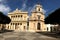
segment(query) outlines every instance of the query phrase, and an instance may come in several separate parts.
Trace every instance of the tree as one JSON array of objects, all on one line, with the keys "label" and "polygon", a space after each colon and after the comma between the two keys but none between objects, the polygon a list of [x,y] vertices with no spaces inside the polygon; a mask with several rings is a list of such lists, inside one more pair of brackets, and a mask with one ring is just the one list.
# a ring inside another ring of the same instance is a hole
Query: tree
[{"label": "tree", "polygon": [[45,19],[45,23],[48,24],[60,24],[60,7],[58,10],[57,8],[54,12],[50,13],[50,15],[46,18]]},{"label": "tree", "polygon": [[8,16],[4,15],[1,11],[0,13],[0,24],[6,24],[10,23],[11,20]]},{"label": "tree", "polygon": [[45,19],[45,23],[48,24],[58,24],[58,28],[57,26],[56,30],[60,31],[60,8],[57,9],[53,12],[46,18]]},{"label": "tree", "polygon": [[[0,13],[0,24],[8,24],[12,21],[11,20],[8,16],[4,15],[1,11]],[[6,27],[2,26],[1,30],[5,30],[3,29]]]}]

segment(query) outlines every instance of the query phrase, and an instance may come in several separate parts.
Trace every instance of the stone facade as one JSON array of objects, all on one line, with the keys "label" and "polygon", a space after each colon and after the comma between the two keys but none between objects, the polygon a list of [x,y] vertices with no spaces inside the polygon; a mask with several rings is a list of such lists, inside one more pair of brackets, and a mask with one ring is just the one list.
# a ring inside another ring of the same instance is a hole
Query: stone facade
[{"label": "stone facade", "polygon": [[[35,8],[31,13],[31,14],[30,18],[28,15],[28,12],[26,12],[16,9],[15,11],[8,13],[9,18],[10,16],[11,22],[8,24],[6,24],[6,29],[18,31],[29,31],[33,32],[40,31],[46,31],[44,20],[45,17],[43,11],[42,10],[42,6],[38,4],[37,4]],[[28,17],[29,19],[28,21]],[[29,24],[29,25],[28,26],[28,24]]]},{"label": "stone facade", "polygon": [[8,13],[9,18],[10,16],[11,22],[8,24],[6,24],[6,29],[19,31],[26,31],[27,27],[27,24],[28,12],[23,12],[20,10],[16,9],[16,10],[10,13]]},{"label": "stone facade", "polygon": [[29,30],[32,31],[36,31],[34,32],[38,31],[36,32],[42,31],[46,31],[45,23],[44,22],[44,18],[45,18],[44,14],[42,10],[42,6],[40,5],[36,5],[35,9],[30,13],[33,15],[30,16],[29,23]]},{"label": "stone facade", "polygon": [[46,28],[48,32],[55,32],[59,30],[59,25],[58,24],[52,25],[54,24],[46,24]]}]

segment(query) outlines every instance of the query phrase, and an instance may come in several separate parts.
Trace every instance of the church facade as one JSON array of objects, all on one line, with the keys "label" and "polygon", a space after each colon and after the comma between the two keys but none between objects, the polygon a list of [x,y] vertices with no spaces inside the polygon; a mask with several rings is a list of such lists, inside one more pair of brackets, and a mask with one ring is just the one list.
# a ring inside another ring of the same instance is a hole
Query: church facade
[{"label": "church facade", "polygon": [[6,29],[11,30],[18,31],[22,31],[26,32],[24,31],[37,32],[46,31],[46,27],[44,21],[45,15],[44,17],[44,12],[42,11],[43,9],[41,5],[39,4],[37,4],[35,8],[31,13],[31,16],[28,16],[28,12],[19,10],[17,9],[12,12],[8,13],[8,17],[10,17],[11,21],[9,24],[6,24]]}]

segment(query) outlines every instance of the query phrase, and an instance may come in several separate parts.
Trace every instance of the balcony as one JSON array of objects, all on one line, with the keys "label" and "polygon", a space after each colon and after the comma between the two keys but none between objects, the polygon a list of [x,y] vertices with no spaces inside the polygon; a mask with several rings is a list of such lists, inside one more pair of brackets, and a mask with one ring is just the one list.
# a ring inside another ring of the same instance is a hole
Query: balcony
[{"label": "balcony", "polygon": [[27,19],[17,18],[13,18],[10,20],[15,21],[27,21]]}]

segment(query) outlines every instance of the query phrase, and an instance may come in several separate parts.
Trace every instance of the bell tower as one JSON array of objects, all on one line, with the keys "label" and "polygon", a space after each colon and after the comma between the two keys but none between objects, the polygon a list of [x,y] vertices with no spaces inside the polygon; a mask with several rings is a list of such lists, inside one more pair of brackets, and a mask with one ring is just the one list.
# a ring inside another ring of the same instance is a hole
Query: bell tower
[{"label": "bell tower", "polygon": [[30,16],[29,23],[29,30],[36,31],[45,31],[45,25],[44,20],[45,16],[43,11],[41,10],[43,9],[41,5],[40,4],[36,4],[35,7],[35,9],[30,13],[33,15]]},{"label": "bell tower", "polygon": [[40,12],[42,11],[42,6],[40,4],[36,4],[35,11]]}]

